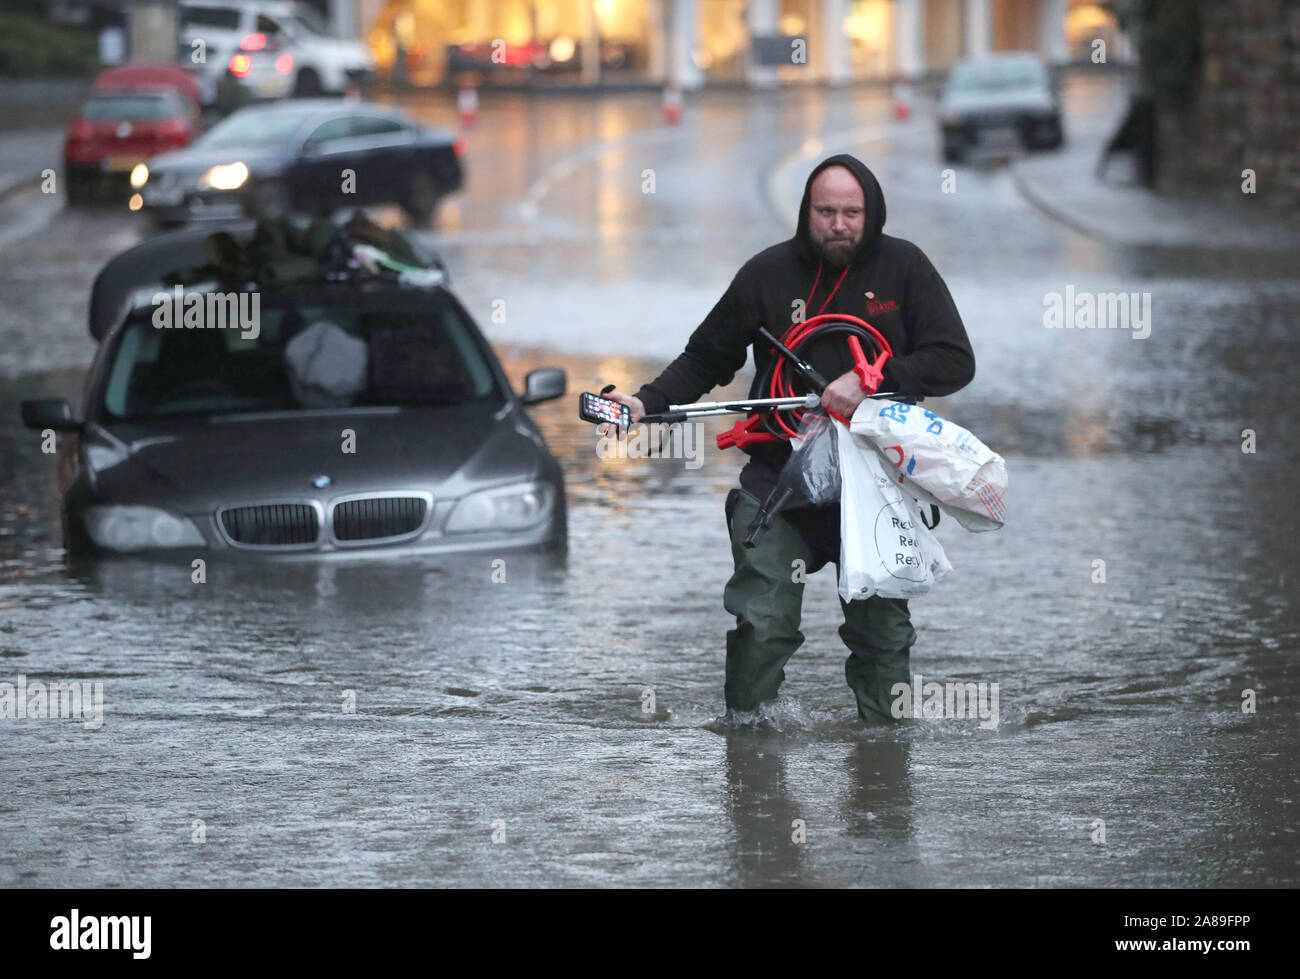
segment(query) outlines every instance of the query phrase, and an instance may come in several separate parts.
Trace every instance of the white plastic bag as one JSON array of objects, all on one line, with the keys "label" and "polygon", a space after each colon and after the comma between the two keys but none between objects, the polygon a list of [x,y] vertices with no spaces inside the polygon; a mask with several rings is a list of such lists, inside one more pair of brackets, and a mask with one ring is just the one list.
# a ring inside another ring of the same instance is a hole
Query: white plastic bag
[{"label": "white plastic bag", "polygon": [[964,428],[920,406],[886,400],[864,399],[852,418],[851,433],[869,440],[900,473],[970,531],[996,530],[1005,523],[1008,479],[1004,460]]},{"label": "white plastic bag", "polygon": [[356,395],[365,389],[368,369],[368,348],[365,342],[353,336],[332,321],[320,320],[298,334],[285,345],[284,356],[293,393],[303,407],[314,408],[345,407],[351,405]]},{"label": "white plastic bag", "polygon": [[920,518],[921,506],[887,471],[875,449],[854,437],[842,424],[836,424],[841,473],[841,549],[839,593],[846,602],[878,595],[888,598],[911,598],[928,592],[952,568],[941,545]]}]

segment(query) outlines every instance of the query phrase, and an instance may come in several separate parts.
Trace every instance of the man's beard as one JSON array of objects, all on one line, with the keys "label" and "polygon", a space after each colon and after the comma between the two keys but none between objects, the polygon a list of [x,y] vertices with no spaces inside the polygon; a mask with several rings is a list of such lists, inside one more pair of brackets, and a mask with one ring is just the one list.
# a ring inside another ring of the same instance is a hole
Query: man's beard
[{"label": "man's beard", "polygon": [[[830,241],[818,242],[814,241],[814,248],[822,261],[834,268],[843,268],[848,265],[856,249],[857,243],[850,243],[848,239],[837,239]],[[841,247],[835,248],[829,247],[840,243],[847,244],[851,247]]]}]

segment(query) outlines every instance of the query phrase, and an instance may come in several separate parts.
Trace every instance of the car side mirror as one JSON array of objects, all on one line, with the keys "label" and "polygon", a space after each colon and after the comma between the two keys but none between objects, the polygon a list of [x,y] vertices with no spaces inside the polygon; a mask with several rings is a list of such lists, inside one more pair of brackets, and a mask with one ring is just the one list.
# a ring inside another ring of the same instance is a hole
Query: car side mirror
[{"label": "car side mirror", "polygon": [[26,427],[38,430],[51,429],[57,431],[80,431],[84,424],[74,418],[68,402],[61,398],[42,399],[24,400],[21,404],[21,414],[23,423]]},{"label": "car side mirror", "polygon": [[523,404],[530,405],[563,397],[567,389],[567,375],[565,369],[555,368],[542,368],[530,372],[525,378],[525,391],[521,399]]}]

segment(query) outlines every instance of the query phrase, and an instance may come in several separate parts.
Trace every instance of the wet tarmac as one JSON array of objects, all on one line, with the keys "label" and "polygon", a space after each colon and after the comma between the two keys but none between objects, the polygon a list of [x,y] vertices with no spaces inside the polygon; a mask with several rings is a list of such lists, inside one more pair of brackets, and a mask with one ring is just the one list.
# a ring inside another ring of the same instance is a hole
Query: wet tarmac
[{"label": "wet tarmac", "polygon": [[[211,562],[206,584],[191,584],[188,554],[170,561],[113,561],[70,573],[63,564],[53,462],[16,420],[21,398],[76,395],[93,347],[84,331],[85,295],[95,268],[142,230],[113,212],[56,213],[42,232],[0,249],[0,682],[26,678],[102,680],[105,723],[93,731],[72,720],[3,719],[0,884],[26,886],[1296,886],[1297,722],[1299,518],[1291,504],[1300,467],[1300,409],[1292,395],[1299,288],[1286,256],[1111,248],[1051,222],[1018,196],[1004,167],[958,167],[956,194],[943,194],[934,129],[922,116],[895,127],[880,96],[805,92],[764,100],[722,94],[702,101],[679,130],[662,130],[657,100],[504,102],[471,136],[471,185],[434,234],[462,298],[496,345],[514,382],[535,366],[566,366],[571,391],[636,387],[674,355],[747,256],[786,235],[806,170],[823,154],[854,146],[879,175],[891,210],[887,231],[919,243],[947,279],[974,343],[979,373],[970,388],[934,404],[1008,458],[1011,518],[1001,532],[973,536],[946,520],[938,531],[956,571],[911,607],[919,633],[912,669],[929,680],[999,684],[998,727],[933,717],[889,729],[863,727],[845,683],[833,570],[811,577],[804,602],[805,645],[790,662],[780,704],[753,728],[721,724],[728,544],[721,506],[742,459],[707,448],[698,469],[679,459],[601,459],[568,398],[533,411],[568,477],[571,540],[567,559],[485,554],[453,560],[279,565]],[[1043,328],[1044,295],[1067,289],[1151,293],[1150,331]],[[1084,118],[1117,96],[1103,85],[1070,89],[1070,110]],[[1242,452],[1244,428],[1256,432],[1256,452]]]}]

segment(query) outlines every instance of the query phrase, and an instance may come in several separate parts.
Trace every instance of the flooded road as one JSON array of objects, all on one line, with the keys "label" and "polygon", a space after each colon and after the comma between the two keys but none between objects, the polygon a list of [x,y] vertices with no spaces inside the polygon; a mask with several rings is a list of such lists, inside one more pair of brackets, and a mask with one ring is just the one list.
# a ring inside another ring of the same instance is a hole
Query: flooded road
[{"label": "flooded road", "polygon": [[[944,275],[970,332],[979,370],[973,385],[934,405],[1008,458],[1011,520],[996,534],[970,535],[948,520],[937,530],[956,571],[911,606],[919,636],[911,666],[928,680],[999,684],[998,727],[934,717],[887,730],[862,726],[845,683],[833,568],[811,577],[804,599],[804,645],[789,663],[780,705],[755,729],[721,724],[725,614],[720,596],[731,567],[722,505],[743,458],[712,449],[713,421],[701,461],[600,459],[569,398],[533,410],[567,476],[571,532],[567,560],[490,553],[452,560],[276,565],[210,561],[206,584],[191,583],[189,561],[114,561],[70,574],[63,565],[53,462],[16,420],[22,398],[76,395],[93,348],[84,331],[85,294],[94,268],[139,232],[112,213],[58,214],[39,238],[5,246],[0,281],[0,678],[102,680],[105,718],[97,731],[70,720],[0,719],[0,884],[7,886],[424,886],[1291,887],[1300,882],[1297,801],[1300,520],[1291,501],[1300,467],[1300,408],[1292,397],[1300,290],[1287,257],[1105,246],[1049,221],[1016,195],[1006,168],[957,168],[957,193],[942,194],[933,127],[920,117],[899,131],[878,96],[807,92],[762,99],[706,96],[679,130],[661,131],[657,101],[504,103],[471,138],[471,186],[435,236],[459,294],[498,348],[513,382],[537,366],[566,366],[571,391],[637,387],[675,354],[749,254],[789,234],[804,175],[823,154],[852,148],[877,171],[891,211],[886,231],[917,242]],[[1043,328],[1044,296],[1067,289],[1151,293],[1150,331]],[[1066,105],[1085,123],[1118,96],[1106,87],[1077,86]]]}]

